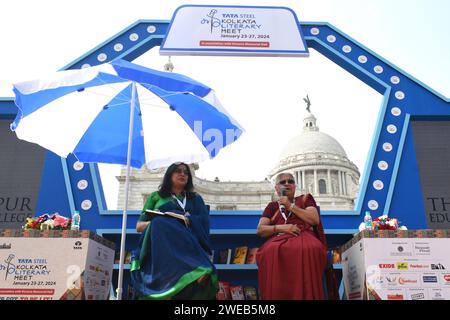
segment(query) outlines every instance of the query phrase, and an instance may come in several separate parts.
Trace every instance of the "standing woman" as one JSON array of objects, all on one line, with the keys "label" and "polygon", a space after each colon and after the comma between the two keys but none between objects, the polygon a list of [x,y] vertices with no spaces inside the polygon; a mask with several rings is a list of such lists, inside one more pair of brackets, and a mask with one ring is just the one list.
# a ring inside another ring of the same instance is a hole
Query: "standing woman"
[{"label": "standing woman", "polygon": [[[133,252],[131,266],[131,279],[138,299],[214,299],[218,288],[216,270],[209,257],[211,253],[209,234],[209,216],[207,208],[201,196],[194,192],[191,172],[189,166],[183,163],[177,162],[168,167],[158,191],[153,192],[147,199],[136,227],[137,231],[142,233],[139,243],[139,247]],[[183,214],[190,220],[188,228],[180,219],[167,216],[157,216],[151,219],[145,211],[146,209]]]}]

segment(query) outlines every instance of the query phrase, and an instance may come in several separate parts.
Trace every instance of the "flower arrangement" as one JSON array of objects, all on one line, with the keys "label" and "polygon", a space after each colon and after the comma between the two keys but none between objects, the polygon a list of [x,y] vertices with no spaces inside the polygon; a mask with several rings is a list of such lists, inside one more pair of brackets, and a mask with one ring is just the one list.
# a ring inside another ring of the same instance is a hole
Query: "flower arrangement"
[{"label": "flower arrangement", "polygon": [[72,219],[61,216],[57,213],[53,214],[54,215],[44,214],[35,218],[27,218],[25,225],[23,227],[24,230],[28,230],[32,229],[39,230],[70,230],[71,226]]},{"label": "flower arrangement", "polygon": [[[393,218],[387,217],[389,216],[385,214],[373,219],[371,225],[371,231],[372,230],[376,231],[381,230],[407,230],[406,226],[403,226],[399,227],[400,223],[397,218]],[[359,228],[360,231],[367,229],[370,229],[370,228],[368,228],[365,222],[362,222]]]},{"label": "flower arrangement", "polygon": [[399,223],[397,219],[395,218],[390,218],[386,215],[383,215],[379,217],[372,220],[372,229],[376,231],[379,230],[397,230],[399,227]]}]

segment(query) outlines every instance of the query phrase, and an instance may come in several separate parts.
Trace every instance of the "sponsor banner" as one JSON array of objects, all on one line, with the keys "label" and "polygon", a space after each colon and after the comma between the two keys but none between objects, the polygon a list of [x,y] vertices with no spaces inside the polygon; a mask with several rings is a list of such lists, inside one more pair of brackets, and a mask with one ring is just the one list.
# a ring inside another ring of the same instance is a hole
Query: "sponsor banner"
[{"label": "sponsor banner", "polygon": [[[417,300],[450,299],[450,256],[447,251],[450,246],[450,238],[369,238],[361,237],[359,241],[355,243],[342,253],[343,261],[343,274],[346,291],[353,285],[351,292],[356,292],[356,284],[363,289],[362,299]],[[354,279],[363,279],[363,284]]]},{"label": "sponsor banner", "polygon": [[97,300],[108,299],[111,282],[114,254],[114,250],[88,238],[32,238],[17,237],[13,238],[0,238],[4,242],[8,243],[9,249],[0,250],[0,300],[80,300],[84,299]]},{"label": "sponsor banner", "polygon": [[[160,55],[225,55],[268,56],[308,56],[309,53],[295,12],[285,7],[227,6],[183,5],[176,10],[173,16],[165,38],[160,48]],[[188,35],[185,30],[189,30]]]}]

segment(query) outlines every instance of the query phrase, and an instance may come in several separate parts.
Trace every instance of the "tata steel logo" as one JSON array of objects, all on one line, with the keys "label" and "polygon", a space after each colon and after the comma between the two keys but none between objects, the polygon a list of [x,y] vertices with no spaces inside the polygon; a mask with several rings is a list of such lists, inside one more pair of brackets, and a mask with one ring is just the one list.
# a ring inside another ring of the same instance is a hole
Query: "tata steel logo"
[{"label": "tata steel logo", "polygon": [[213,29],[221,26],[221,20],[214,16],[217,14],[217,10],[213,9],[207,14],[206,13],[206,18],[204,18],[201,20],[201,24],[211,25],[210,26],[210,32],[213,33]]},{"label": "tata steel logo", "polygon": [[408,270],[408,266],[410,265],[406,262],[397,262],[396,265],[398,270]]},{"label": "tata steel logo", "polygon": [[82,242],[80,241],[76,241],[74,245],[73,249],[78,250],[82,249]]},{"label": "tata steel logo", "polygon": [[410,279],[402,277],[399,277],[398,282],[401,285],[413,284],[417,284],[417,279]]},{"label": "tata steel logo", "polygon": [[379,268],[384,269],[394,269],[395,267],[395,265],[393,264],[379,264]]}]

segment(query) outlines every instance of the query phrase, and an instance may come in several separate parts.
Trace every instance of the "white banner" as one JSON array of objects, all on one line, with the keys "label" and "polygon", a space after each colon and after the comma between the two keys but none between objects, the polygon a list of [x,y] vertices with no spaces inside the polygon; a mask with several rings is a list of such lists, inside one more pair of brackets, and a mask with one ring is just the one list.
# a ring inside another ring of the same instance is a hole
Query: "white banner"
[{"label": "white banner", "polygon": [[309,55],[295,12],[287,7],[260,7],[226,6],[185,5],[178,8],[175,12],[168,29],[167,34],[160,48],[160,55],[235,55],[264,56],[305,56]]},{"label": "white banner", "polygon": [[0,239],[2,245],[0,249],[0,300],[101,300],[108,299],[111,282],[114,254],[113,250],[89,238],[49,238],[5,237]]},{"label": "white banner", "polygon": [[363,238],[342,254],[343,276],[346,291],[347,299],[408,300],[450,300],[450,257],[449,252],[450,238]]}]

